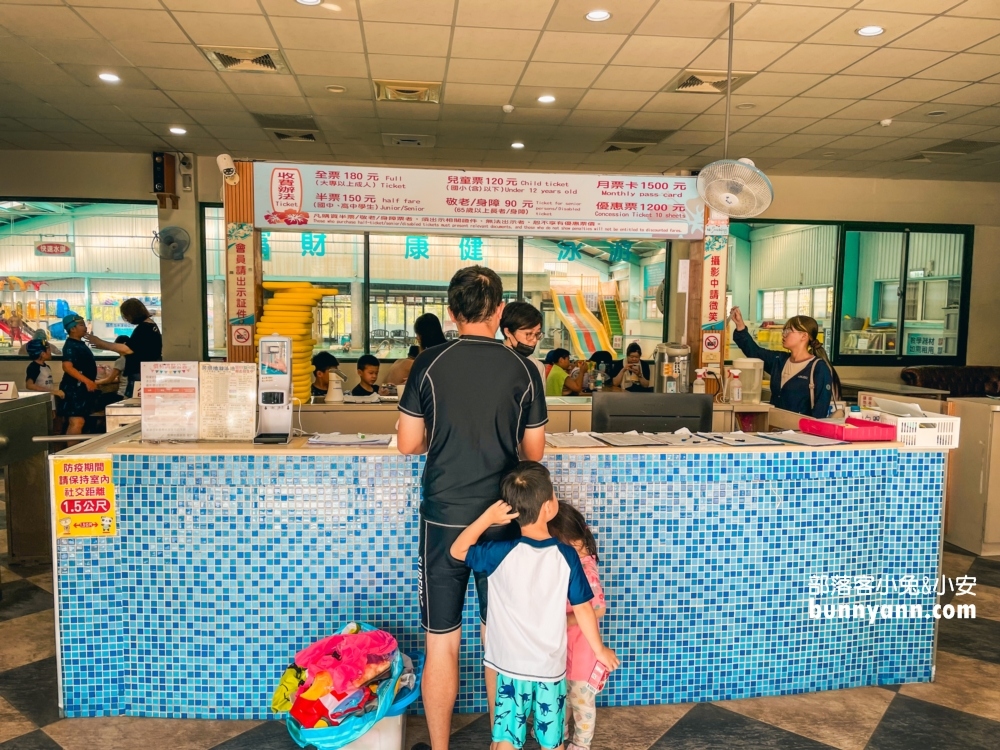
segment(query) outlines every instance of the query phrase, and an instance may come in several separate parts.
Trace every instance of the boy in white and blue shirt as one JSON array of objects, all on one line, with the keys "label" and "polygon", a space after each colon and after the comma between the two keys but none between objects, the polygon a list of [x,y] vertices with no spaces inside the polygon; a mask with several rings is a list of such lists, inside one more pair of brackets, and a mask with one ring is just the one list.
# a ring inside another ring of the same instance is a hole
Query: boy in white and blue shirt
[{"label": "boy in white and blue shirt", "polygon": [[[576,550],[549,536],[547,523],[559,512],[548,469],[536,462],[522,461],[501,481],[502,498],[462,532],[451,547],[451,555],[476,572],[489,575],[490,605],[487,612],[484,665],[498,673],[492,734],[495,750],[507,748],[522,749],[527,737],[527,718],[533,716],[535,737],[542,749],[562,749],[565,716],[567,619],[565,602],[568,598],[582,632],[602,664],[612,671],[620,663],[612,650],[603,646],[595,613],[589,603],[593,595]],[[519,539],[476,543],[482,533],[492,526],[507,524],[517,518],[522,535]]]}]

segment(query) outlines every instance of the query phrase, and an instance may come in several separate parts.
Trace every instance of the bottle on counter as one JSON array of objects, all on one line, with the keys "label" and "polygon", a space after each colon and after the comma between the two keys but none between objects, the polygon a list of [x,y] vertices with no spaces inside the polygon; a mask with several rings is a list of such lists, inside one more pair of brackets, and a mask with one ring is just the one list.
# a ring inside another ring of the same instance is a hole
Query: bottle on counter
[{"label": "bottle on counter", "polygon": [[740,371],[736,369],[730,369],[729,394],[729,403],[742,403],[742,382],[740,379]]},{"label": "bottle on counter", "polygon": [[692,393],[698,394],[702,394],[706,393],[706,385],[705,380],[706,368],[698,368],[696,371],[696,378],[692,386]]}]

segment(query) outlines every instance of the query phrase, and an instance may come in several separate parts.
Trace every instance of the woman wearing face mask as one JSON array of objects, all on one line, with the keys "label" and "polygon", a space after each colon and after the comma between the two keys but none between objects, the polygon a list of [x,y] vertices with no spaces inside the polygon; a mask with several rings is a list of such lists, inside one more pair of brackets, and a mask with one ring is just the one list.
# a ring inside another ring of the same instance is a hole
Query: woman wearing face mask
[{"label": "woman wearing face mask", "polygon": [[532,304],[525,302],[513,302],[506,305],[500,321],[500,331],[506,345],[530,360],[537,368],[544,384],[546,376],[544,364],[540,360],[533,356],[538,342],[542,337],[542,315]]},{"label": "woman wearing face mask", "polygon": [[818,325],[815,319],[807,316],[794,316],[787,321],[782,331],[782,344],[789,352],[777,352],[764,349],[757,345],[747,328],[739,308],[733,307],[730,316],[736,327],[733,339],[745,356],[761,359],[770,377],[771,404],[777,408],[821,419],[829,417],[831,402],[839,397],[840,381],[822,345],[817,339]]}]

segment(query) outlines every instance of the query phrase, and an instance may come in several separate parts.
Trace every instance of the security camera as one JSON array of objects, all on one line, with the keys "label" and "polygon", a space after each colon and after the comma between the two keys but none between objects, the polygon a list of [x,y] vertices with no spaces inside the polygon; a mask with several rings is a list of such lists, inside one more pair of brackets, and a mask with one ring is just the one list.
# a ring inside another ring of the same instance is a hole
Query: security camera
[{"label": "security camera", "polygon": [[222,174],[226,184],[233,186],[239,183],[240,179],[236,171],[234,162],[231,156],[227,154],[220,154],[217,158],[217,164]]},{"label": "security camera", "polygon": [[883,127],[888,127],[893,123],[892,119],[882,119],[879,124]]},{"label": "security camera", "polygon": [[505,104],[502,108],[503,112],[508,114],[514,111],[514,106],[511,104]]}]

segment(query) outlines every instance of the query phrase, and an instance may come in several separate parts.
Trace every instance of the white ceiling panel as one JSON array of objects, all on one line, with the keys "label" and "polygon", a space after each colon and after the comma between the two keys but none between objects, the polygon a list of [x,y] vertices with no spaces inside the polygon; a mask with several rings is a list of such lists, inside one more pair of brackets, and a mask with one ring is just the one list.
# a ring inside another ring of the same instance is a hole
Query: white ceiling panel
[{"label": "white ceiling panel", "polygon": [[883,99],[916,102],[934,100],[965,86],[965,83],[951,81],[910,79],[892,85],[873,94],[870,98],[878,100]]},{"label": "white ceiling panel", "polygon": [[447,79],[449,83],[473,83],[503,85],[514,85],[518,82],[525,67],[525,63],[518,61],[485,60],[466,59],[452,59],[447,69]]},{"label": "white ceiling panel", "polygon": [[993,106],[1000,104],[1000,84],[984,84],[980,83],[970,85],[941,97],[937,101],[943,103],[951,103],[969,105]]},{"label": "white ceiling panel", "polygon": [[271,19],[271,24],[278,39],[284,49],[293,49],[359,53],[364,52],[360,25],[355,21],[350,21],[285,17],[276,17]]},{"label": "white ceiling panel", "polygon": [[167,11],[139,10],[128,10],[117,8],[79,8],[78,13],[106,39],[113,41],[127,40],[132,41],[148,41],[174,43],[184,43],[188,41],[187,37]]},{"label": "white ceiling panel", "polygon": [[851,75],[874,76],[890,76],[903,77],[913,75],[923,70],[930,68],[950,56],[947,52],[904,49],[884,48],[873,51],[863,59],[843,70],[845,74]]},{"label": "white ceiling panel", "polygon": [[851,99],[863,99],[901,80],[900,78],[868,76],[836,75],[828,78],[810,89],[804,95],[808,97],[840,98]]},{"label": "white ceiling panel", "polygon": [[96,38],[100,35],[89,26],[69,7],[44,6],[39,4],[19,5],[5,5],[0,5],[0,25],[17,37],[37,37],[43,30],[45,37],[67,39],[80,38]]},{"label": "white ceiling panel", "polygon": [[602,90],[595,89],[588,92],[581,100],[576,107],[581,110],[611,110],[617,107],[627,108],[633,111],[641,109],[650,100],[652,93],[643,91],[637,92]]},{"label": "white ceiling panel", "polygon": [[[350,20],[358,18],[356,3],[349,1],[338,3],[330,2],[315,6],[306,6],[286,0],[250,0],[254,2],[259,2],[260,6],[270,18],[288,17],[305,18],[320,20]],[[434,22],[430,17],[422,22],[430,23]],[[380,20],[375,17],[369,20]],[[192,0],[197,3],[202,0]]]},{"label": "white ceiling panel", "polygon": [[994,0],[966,0],[966,2],[960,4],[949,11],[947,15],[979,18],[1000,19],[1000,5]]},{"label": "white ceiling panel", "polygon": [[195,43],[201,45],[271,48],[277,44],[267,19],[261,15],[211,13],[193,12],[177,12],[172,15]]},{"label": "white ceiling panel", "polygon": [[385,79],[411,81],[443,81],[447,61],[446,57],[419,57],[388,55],[368,55],[368,59],[371,76],[375,79]]},{"label": "white ceiling panel", "polygon": [[135,41],[118,41],[114,45],[123,55],[129,61],[135,66],[187,70],[214,70],[213,66],[198,47],[188,44],[155,43]]},{"label": "white ceiling panel", "polygon": [[541,34],[532,58],[537,61],[552,62],[587,63],[608,63],[628,37],[626,35],[606,34],[601,35],[557,31],[548,31]]},{"label": "white ceiling panel", "polygon": [[447,53],[451,32],[450,27],[414,24],[365,22],[364,27],[365,41],[368,53],[396,55],[437,57]]},{"label": "white ceiling panel", "polygon": [[992,38],[1000,34],[1000,20],[970,19],[964,18],[938,17],[891,43],[895,47],[901,47],[931,50],[961,51]]},{"label": "white ceiling panel", "polygon": [[765,72],[754,77],[739,89],[742,95],[794,96],[811,89],[825,79],[825,75],[819,74],[789,73],[775,73]]},{"label": "white ceiling panel", "polygon": [[100,39],[52,39],[44,37],[38,38],[28,38],[24,40],[49,61],[56,63],[64,63],[94,65],[118,66],[129,65],[128,61],[107,41]]},{"label": "white ceiling panel", "polygon": [[[734,70],[743,70],[758,71],[764,69],[792,49],[794,45],[788,42],[740,41],[734,42],[733,61]],[[723,40],[716,40],[703,52],[690,63],[692,68],[726,71],[728,57],[728,43]]]},{"label": "white ceiling panel", "polygon": [[505,0],[501,3],[494,0],[458,0],[457,26],[490,27],[512,29],[540,29],[544,27],[553,5],[553,0]]},{"label": "white ceiling panel", "polygon": [[539,37],[539,31],[500,29],[456,27],[454,31],[451,53],[453,57],[480,59],[489,59],[527,61]]},{"label": "white ceiling panel", "polygon": [[285,50],[285,57],[294,72],[300,75],[324,75],[340,77],[368,77],[368,64],[364,55],[348,53],[327,53],[316,51],[294,50]]},{"label": "white ceiling panel", "polygon": [[624,34],[632,32],[636,25],[656,2],[656,0],[600,0],[600,8],[611,13],[611,18],[604,22],[596,23],[589,21],[585,18],[586,14],[596,7],[594,0],[558,0],[556,6],[548,20],[546,28],[557,31],[577,31],[596,35],[603,34]]},{"label": "white ceiling panel", "polygon": [[207,92],[228,92],[229,90],[218,74],[214,72],[200,71],[175,70],[156,68],[142,68],[141,72],[160,89],[172,91]]},{"label": "white ceiling panel", "polygon": [[527,67],[521,79],[522,85],[542,87],[584,88],[588,87],[602,71],[602,66],[598,65],[564,63],[530,62]]},{"label": "white ceiling panel", "polygon": [[642,36],[633,36],[624,45],[612,61],[617,65],[649,66],[671,68],[685,67],[710,45],[711,40],[702,38]]},{"label": "white ceiling panel", "polygon": [[916,74],[916,78],[925,78],[972,82],[979,81],[1000,73],[1000,57],[991,55],[961,53],[953,56],[943,62]]},{"label": "white ceiling panel", "polygon": [[735,27],[735,35],[740,39],[768,41],[802,42],[825,26],[840,14],[840,10],[829,8],[793,6],[780,6],[757,4],[750,9],[738,22]]},{"label": "white ceiling panel", "polygon": [[815,44],[802,44],[797,46],[768,67],[768,71],[777,72],[824,73],[830,74],[839,72],[872,52],[867,48],[848,45]]},{"label": "white ceiling panel", "polygon": [[657,91],[662,88],[679,73],[679,69],[612,65],[605,68],[593,85],[594,89],[606,89],[622,91]]},{"label": "white ceiling panel", "polygon": [[[660,0],[634,32],[643,35],[678,36],[687,36],[712,38],[721,33],[728,27],[729,4],[712,0]],[[750,3],[736,3],[736,18],[740,19],[750,7]]]},{"label": "white ceiling panel", "polygon": [[514,85],[497,85],[469,84],[449,82],[446,87],[446,100],[452,104],[473,105],[490,105],[498,108],[509,102],[514,92]]},{"label": "white ceiling panel", "polygon": [[[933,16],[916,14],[879,12],[867,10],[850,10],[840,15],[826,27],[816,32],[808,41],[815,43],[853,45],[871,47],[881,47],[921,26],[931,20]],[[883,34],[873,37],[863,37],[857,34],[855,30],[867,25],[880,25],[886,30]],[[916,48],[931,49],[935,48],[917,46]]]}]

